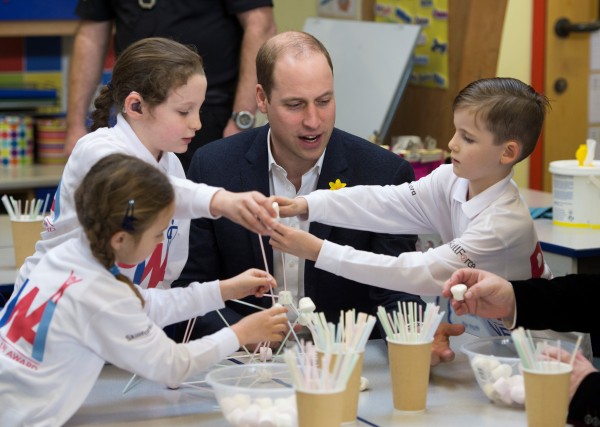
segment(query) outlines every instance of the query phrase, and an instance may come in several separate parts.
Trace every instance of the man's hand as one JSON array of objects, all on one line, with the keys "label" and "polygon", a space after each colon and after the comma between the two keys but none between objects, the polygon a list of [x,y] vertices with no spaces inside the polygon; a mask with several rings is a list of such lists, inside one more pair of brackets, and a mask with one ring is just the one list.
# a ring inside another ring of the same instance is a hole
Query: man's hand
[{"label": "man's hand", "polygon": [[465,332],[465,326],[461,324],[451,324],[444,322],[442,322],[435,333],[434,338],[431,355],[431,366],[435,366],[439,364],[452,361],[455,357],[455,353],[450,348],[450,336],[458,336]]},{"label": "man's hand", "polygon": [[456,271],[452,274],[451,278],[446,281],[443,287],[442,295],[446,297],[451,297],[450,287],[460,283],[465,284],[468,288],[464,295],[464,301],[451,300],[452,307],[458,315],[471,314],[487,318],[510,318],[514,317],[515,308],[516,302],[512,284],[506,280],[496,275],[486,271],[468,268],[464,268]]},{"label": "man's hand", "polygon": [[277,214],[272,205],[274,198],[269,198],[256,191],[236,193],[225,190],[219,190],[213,197],[210,204],[210,211],[213,216],[223,216],[231,220],[256,233],[263,235],[270,235],[273,227],[276,223]]}]

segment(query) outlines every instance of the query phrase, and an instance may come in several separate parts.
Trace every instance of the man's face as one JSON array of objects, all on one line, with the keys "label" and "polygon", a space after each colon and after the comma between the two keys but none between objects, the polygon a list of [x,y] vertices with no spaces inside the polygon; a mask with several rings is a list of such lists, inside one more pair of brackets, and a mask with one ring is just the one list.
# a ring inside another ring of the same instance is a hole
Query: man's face
[{"label": "man's face", "polygon": [[304,173],[312,167],[323,153],[329,141],[335,122],[335,107],[333,74],[325,57],[319,53],[310,52],[298,55],[284,54],[278,59],[274,69],[274,83],[269,101],[260,85],[257,92],[257,101],[260,111],[267,114],[271,130],[271,149],[277,163],[290,172],[294,170]]}]

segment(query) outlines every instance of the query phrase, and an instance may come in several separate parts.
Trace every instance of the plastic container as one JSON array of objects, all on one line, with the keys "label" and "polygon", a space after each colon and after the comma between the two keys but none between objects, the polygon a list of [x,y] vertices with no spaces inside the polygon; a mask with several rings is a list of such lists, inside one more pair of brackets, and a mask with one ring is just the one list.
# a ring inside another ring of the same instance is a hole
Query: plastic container
[{"label": "plastic container", "polygon": [[285,363],[262,363],[256,364],[237,365],[213,370],[206,375],[206,382],[213,387],[217,400],[226,419],[232,426],[251,426],[255,425],[297,427],[297,410],[295,394],[288,367]]},{"label": "plastic container", "polygon": [[553,196],[553,224],[558,226],[582,228],[600,229],[600,161],[592,161],[593,166],[579,166],[577,160],[562,160],[551,162],[549,168],[553,178],[552,192]]},{"label": "plastic container", "polygon": [[525,397],[523,377],[520,372],[520,359],[511,337],[497,337],[481,338],[475,341],[464,344],[461,349],[468,357],[479,386],[484,393],[492,402],[504,405],[520,407],[524,405]]}]

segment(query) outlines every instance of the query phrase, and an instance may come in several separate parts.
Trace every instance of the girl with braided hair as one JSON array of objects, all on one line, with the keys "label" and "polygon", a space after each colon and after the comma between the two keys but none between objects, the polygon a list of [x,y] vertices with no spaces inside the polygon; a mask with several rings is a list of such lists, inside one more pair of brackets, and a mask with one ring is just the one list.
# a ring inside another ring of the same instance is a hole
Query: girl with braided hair
[{"label": "girl with braided hair", "polygon": [[[118,268],[135,283],[145,288],[169,288],[171,283],[178,278],[187,260],[188,252],[190,219],[203,217],[210,218],[225,217],[255,232],[268,235],[275,222],[272,201],[256,191],[236,193],[187,180],[181,163],[174,153],[185,153],[194,135],[202,126],[199,113],[205,97],[207,83],[200,56],[191,48],[169,39],[156,37],[143,39],[131,45],[120,54],[113,69],[111,82],[103,87],[95,101],[95,110],[92,114],[92,131],[78,141],[66,165],[49,216],[44,219],[45,230],[36,245],[36,252],[21,267],[15,285],[15,293],[35,265],[47,251],[77,234],[80,227],[75,211],[74,193],[87,171],[100,159],[111,153],[124,153],[137,157],[168,174],[175,191],[175,208],[172,220],[165,232],[165,244],[159,244],[149,258],[136,265],[118,263]],[[109,114],[117,111],[117,121],[113,127],[109,127]],[[148,183],[146,189],[151,195],[157,191]]]},{"label": "girl with braided hair", "polygon": [[135,285],[114,266],[118,263],[135,264],[146,258],[163,239],[164,230],[169,226],[175,207],[175,194],[168,178],[162,171],[143,161],[124,154],[111,154],[94,165],[83,179],[74,196],[77,215],[82,226],[77,235],[48,251],[0,313],[0,402],[2,425],[62,425],[80,407],[100,373],[105,361],[143,377],[175,387],[191,375],[201,372],[246,344],[281,340],[287,324],[284,307],[276,307],[246,317],[236,324],[201,339],[179,344],[168,338],[162,329],[165,325],[185,320],[224,307],[224,300],[252,295],[261,296],[275,283],[271,275],[256,269],[251,269],[231,279],[204,283],[195,282],[186,288],[163,289],[143,289]]}]

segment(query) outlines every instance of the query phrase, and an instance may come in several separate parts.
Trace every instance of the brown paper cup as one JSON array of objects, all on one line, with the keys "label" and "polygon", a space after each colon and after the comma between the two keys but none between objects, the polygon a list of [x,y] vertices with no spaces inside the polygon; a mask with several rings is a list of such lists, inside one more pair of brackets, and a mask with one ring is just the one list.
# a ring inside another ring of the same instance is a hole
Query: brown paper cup
[{"label": "brown paper cup", "polygon": [[569,364],[549,361],[551,362],[537,362],[546,364],[545,369],[541,370],[523,369],[525,392],[525,404],[528,423],[528,427],[564,427],[567,419],[569,400],[569,387],[572,368]]},{"label": "brown paper cup", "polygon": [[41,233],[43,230],[43,217],[38,217],[37,219],[27,220],[11,220],[12,231],[15,262],[16,267],[20,268],[26,258],[34,254],[36,242],[41,238]]},{"label": "brown paper cup", "polygon": [[339,427],[342,422],[343,395],[344,391],[343,389],[329,391],[319,390],[303,390],[295,389],[298,417],[298,427]]},{"label": "brown paper cup", "polygon": [[[343,396],[342,421],[344,423],[352,423],[356,421],[357,417],[358,404],[360,391],[360,380],[362,373],[362,368],[364,356],[364,352],[361,352],[349,378]],[[336,355],[333,353],[330,363],[330,372],[336,361]],[[323,354],[321,351],[318,351],[318,357],[319,367],[322,367],[321,362]]]},{"label": "brown paper cup", "polygon": [[387,339],[390,370],[392,385],[393,403],[396,410],[408,412],[423,412],[426,408],[426,402],[429,378],[430,367],[431,351],[433,341],[417,343],[401,343]]}]

